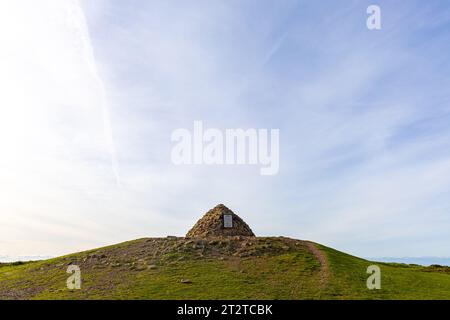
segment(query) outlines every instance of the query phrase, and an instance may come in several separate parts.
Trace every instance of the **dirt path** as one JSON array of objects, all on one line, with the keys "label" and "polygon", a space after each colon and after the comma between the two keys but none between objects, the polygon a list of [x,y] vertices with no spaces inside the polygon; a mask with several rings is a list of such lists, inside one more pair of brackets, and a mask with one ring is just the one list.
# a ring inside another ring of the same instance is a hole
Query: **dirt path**
[{"label": "dirt path", "polygon": [[329,267],[328,260],[325,254],[319,249],[318,249],[314,243],[308,241],[304,241],[305,244],[310,251],[319,261],[321,266],[320,277],[320,283],[322,287],[326,285],[328,281],[329,275]]}]

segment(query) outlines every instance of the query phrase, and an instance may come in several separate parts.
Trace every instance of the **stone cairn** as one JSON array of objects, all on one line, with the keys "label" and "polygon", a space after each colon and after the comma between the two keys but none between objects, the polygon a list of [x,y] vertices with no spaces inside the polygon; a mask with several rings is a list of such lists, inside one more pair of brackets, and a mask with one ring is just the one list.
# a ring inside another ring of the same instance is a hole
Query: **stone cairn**
[{"label": "stone cairn", "polygon": [[[193,227],[186,235],[186,237],[191,238],[223,237],[226,236],[234,236],[255,237],[255,235],[247,224],[242,219],[223,204],[220,204],[207,212]],[[232,226],[227,228],[224,224],[224,215],[231,215],[232,219]]]}]

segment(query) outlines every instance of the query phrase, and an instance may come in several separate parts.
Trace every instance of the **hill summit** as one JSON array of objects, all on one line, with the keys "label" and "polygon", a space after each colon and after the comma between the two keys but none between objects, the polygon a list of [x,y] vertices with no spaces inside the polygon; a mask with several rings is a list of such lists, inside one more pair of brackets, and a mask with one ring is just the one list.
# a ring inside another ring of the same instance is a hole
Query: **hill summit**
[{"label": "hill summit", "polygon": [[[245,222],[224,205],[218,205],[206,213],[188,233],[187,237],[170,236],[157,238],[144,238],[42,261],[7,263],[0,263],[0,299],[71,299],[121,299],[167,299],[174,300],[185,299],[262,300],[276,299],[450,299],[450,268],[441,266],[422,267],[417,265],[391,264],[364,260],[309,241],[280,237],[256,237]],[[382,272],[382,288],[378,290],[368,290],[368,266],[379,265]],[[78,266],[81,277],[81,289],[68,288],[68,269]]]},{"label": "hill summit", "polygon": [[195,238],[218,237],[229,236],[233,236],[256,237],[246,222],[242,220],[239,216],[232,211],[223,204],[219,204],[205,214],[193,227],[186,235],[186,237]]}]

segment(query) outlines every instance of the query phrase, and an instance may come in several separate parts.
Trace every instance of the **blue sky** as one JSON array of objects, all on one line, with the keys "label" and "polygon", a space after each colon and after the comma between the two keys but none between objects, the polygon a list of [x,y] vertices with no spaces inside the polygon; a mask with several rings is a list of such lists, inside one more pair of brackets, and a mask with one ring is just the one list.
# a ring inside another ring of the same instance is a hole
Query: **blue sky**
[{"label": "blue sky", "polygon": [[[145,236],[183,235],[206,210],[220,202],[227,205],[247,221],[257,235],[280,235],[312,240],[360,256],[450,256],[450,60],[450,6],[444,1],[182,1],[45,1],[26,12],[17,4],[8,9],[11,17],[3,31],[7,72],[0,76],[0,83],[8,88],[3,95],[1,125],[3,150],[1,176],[5,183],[0,191],[8,196],[0,201],[0,253],[6,255],[66,253]],[[277,176],[260,176],[258,168],[250,166],[175,166],[170,162],[171,132],[179,127],[191,129],[196,119],[213,128],[280,128],[280,170]],[[366,7],[372,3],[381,7],[382,30],[368,30]]]}]

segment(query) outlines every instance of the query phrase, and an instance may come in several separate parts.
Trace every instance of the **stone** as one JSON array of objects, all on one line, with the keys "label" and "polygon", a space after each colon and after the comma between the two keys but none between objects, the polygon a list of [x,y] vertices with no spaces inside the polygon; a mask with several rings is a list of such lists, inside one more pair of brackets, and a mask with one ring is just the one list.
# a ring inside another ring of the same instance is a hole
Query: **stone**
[{"label": "stone", "polygon": [[147,268],[147,266],[145,265],[137,265],[135,268],[135,270],[140,271],[146,270]]},{"label": "stone", "polygon": [[[207,212],[193,227],[187,234],[186,237],[193,238],[225,237],[255,237],[255,235],[247,224],[237,215],[223,204],[220,204]],[[232,222],[228,222],[227,228],[225,224],[224,216],[231,216]]]},{"label": "stone", "polygon": [[192,281],[188,279],[181,279],[181,283],[188,284],[192,283]]}]

